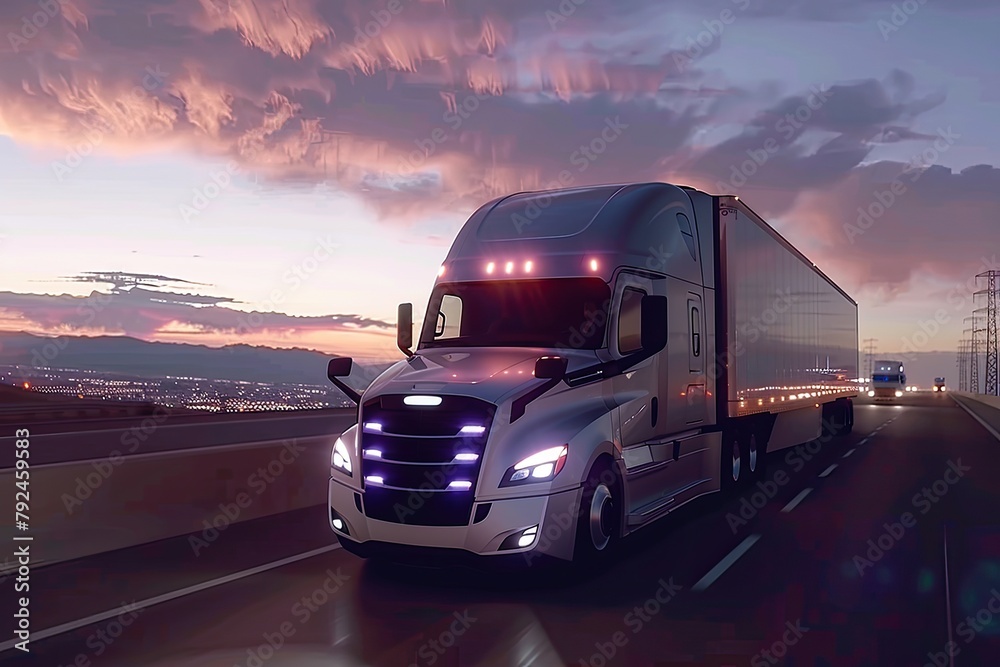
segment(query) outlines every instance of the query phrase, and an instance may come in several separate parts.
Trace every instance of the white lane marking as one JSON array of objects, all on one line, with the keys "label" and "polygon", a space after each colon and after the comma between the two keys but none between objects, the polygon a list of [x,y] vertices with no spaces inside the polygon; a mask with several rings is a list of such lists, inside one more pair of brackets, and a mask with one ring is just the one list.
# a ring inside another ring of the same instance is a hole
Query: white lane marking
[{"label": "white lane marking", "polygon": [[845,459],[854,453],[855,449],[852,449],[848,451],[841,457]]},{"label": "white lane marking", "polygon": [[801,492],[780,511],[786,513],[790,512],[804,500],[804,498],[814,489],[810,488],[806,488]]},{"label": "white lane marking", "polygon": [[735,548],[701,579],[693,586],[693,590],[698,591],[702,591],[706,589],[713,583],[730,567],[760,539],[761,535],[755,534],[748,537],[739,545]]},{"label": "white lane marking", "polygon": [[[340,544],[334,544],[269,563],[213,580],[156,596],[128,606],[129,610],[143,609],[245,578],[342,548]],[[68,632],[118,616],[126,612],[120,607],[105,612],[36,632],[32,632],[30,641],[34,642]],[[12,640],[0,644],[0,652],[12,649],[19,641]]]},{"label": "white lane marking", "polygon": [[833,470],[837,468],[838,466],[837,464],[833,464],[818,476],[821,478],[825,478],[826,477],[833,472]]},{"label": "white lane marking", "polygon": [[991,434],[998,440],[1000,440],[1000,433],[962,403],[952,394],[951,397],[953,401],[961,407]]},{"label": "white lane marking", "polygon": [[858,443],[859,446],[865,444],[867,441],[868,443],[869,438],[866,437]]}]

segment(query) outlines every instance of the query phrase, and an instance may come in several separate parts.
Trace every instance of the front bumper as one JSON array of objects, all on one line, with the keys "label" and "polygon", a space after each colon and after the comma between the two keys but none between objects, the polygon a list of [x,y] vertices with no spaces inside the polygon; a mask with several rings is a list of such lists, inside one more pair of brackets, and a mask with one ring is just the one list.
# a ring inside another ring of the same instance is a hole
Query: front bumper
[{"label": "front bumper", "polygon": [[[564,560],[572,560],[576,531],[576,517],[582,487],[550,495],[508,499],[476,504],[472,513],[475,518],[478,506],[489,504],[490,508],[485,518],[477,522],[473,519],[468,526],[435,526],[409,525],[370,519],[357,506],[364,507],[364,494],[344,485],[334,476],[329,480],[330,527],[342,541],[346,538],[351,544],[350,551],[364,555],[380,555],[397,547],[400,554],[442,550],[459,557],[477,556],[490,557],[517,556],[529,564],[536,557],[546,557]],[[538,525],[536,540],[529,547],[499,550],[501,545],[509,536]],[[333,524],[333,513],[344,523],[345,531],[336,529]]]},{"label": "front bumper", "polygon": [[877,388],[873,390],[875,391],[874,399],[892,399],[899,398],[896,394],[897,391],[902,391],[894,388]]}]

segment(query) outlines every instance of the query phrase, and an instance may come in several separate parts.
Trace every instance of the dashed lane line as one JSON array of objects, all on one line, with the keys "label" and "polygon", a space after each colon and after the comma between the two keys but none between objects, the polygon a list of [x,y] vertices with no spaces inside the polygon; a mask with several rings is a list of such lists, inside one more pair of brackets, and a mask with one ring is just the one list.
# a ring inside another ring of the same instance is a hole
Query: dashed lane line
[{"label": "dashed lane line", "polygon": [[699,581],[693,587],[693,591],[704,591],[713,583],[730,567],[741,557],[760,539],[761,535],[755,534],[748,537],[736,547]]},{"label": "dashed lane line", "polygon": [[811,488],[806,488],[801,492],[780,511],[786,513],[790,512],[803,501],[808,494],[814,489]]}]

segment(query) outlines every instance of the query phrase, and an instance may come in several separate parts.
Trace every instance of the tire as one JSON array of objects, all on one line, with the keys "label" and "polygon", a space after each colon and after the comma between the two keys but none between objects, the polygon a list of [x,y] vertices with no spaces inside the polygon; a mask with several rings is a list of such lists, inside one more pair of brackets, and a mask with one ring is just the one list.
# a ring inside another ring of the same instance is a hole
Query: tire
[{"label": "tire", "polygon": [[743,451],[745,447],[739,431],[734,429],[724,432],[720,471],[721,483],[721,490],[726,496],[737,491],[745,478],[745,471]]},{"label": "tire", "polygon": [[757,445],[756,464],[754,468],[753,475],[755,480],[762,480],[766,476],[767,466],[767,452],[771,428],[770,422],[762,422],[755,430]]},{"label": "tire", "polygon": [[837,426],[832,435],[836,437],[844,437],[848,435],[853,431],[854,419],[853,402],[848,399],[837,401],[834,405],[836,406],[835,415]]},{"label": "tire", "polygon": [[847,436],[853,432],[854,422],[854,404],[852,400],[849,399],[845,401],[846,413],[846,424],[839,434],[842,436]]},{"label": "tire", "polygon": [[753,429],[748,431],[745,441],[745,463],[746,473],[743,477],[743,484],[748,485],[761,477],[763,464],[763,451],[761,434],[758,429]]},{"label": "tire", "polygon": [[574,563],[584,570],[592,569],[606,563],[615,551],[621,537],[622,499],[620,480],[609,463],[599,462],[591,471],[584,485],[578,517],[576,540],[574,551]]}]

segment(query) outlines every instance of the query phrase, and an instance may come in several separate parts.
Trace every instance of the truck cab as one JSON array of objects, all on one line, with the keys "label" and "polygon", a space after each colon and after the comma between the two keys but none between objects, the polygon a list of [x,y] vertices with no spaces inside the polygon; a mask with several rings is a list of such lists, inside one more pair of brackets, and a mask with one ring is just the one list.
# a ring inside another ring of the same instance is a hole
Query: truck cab
[{"label": "truck cab", "polygon": [[942,392],[946,391],[945,377],[936,377],[934,380],[933,392]]},{"label": "truck cab", "polygon": [[901,361],[891,360],[880,360],[875,362],[871,379],[871,388],[868,395],[878,402],[895,400],[902,397],[907,386],[904,365]]}]

